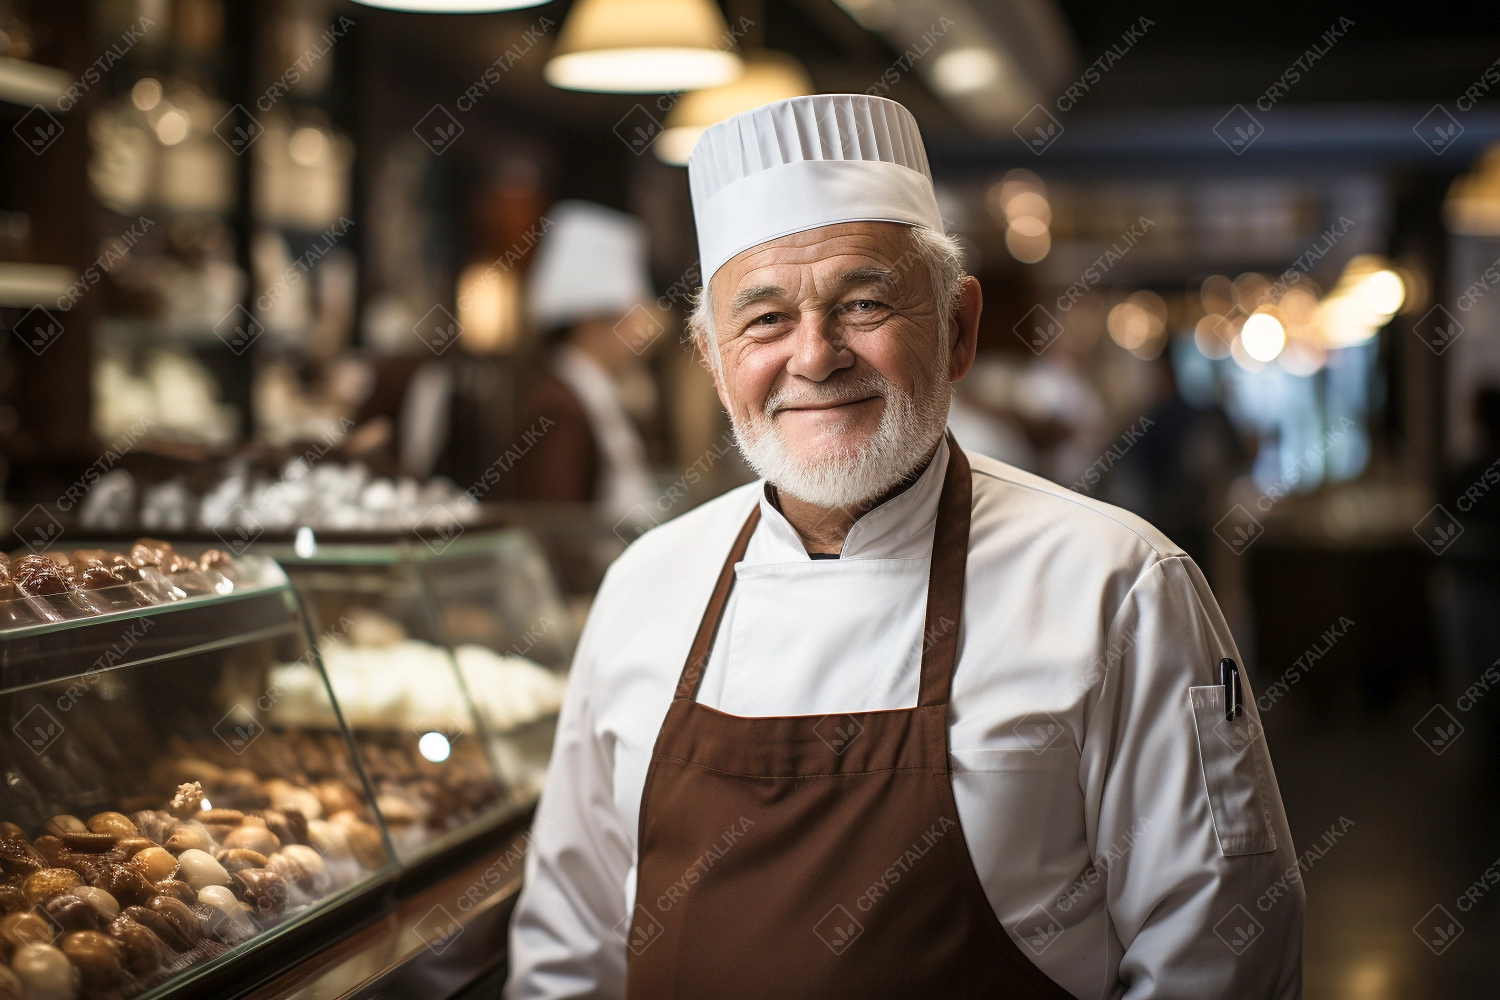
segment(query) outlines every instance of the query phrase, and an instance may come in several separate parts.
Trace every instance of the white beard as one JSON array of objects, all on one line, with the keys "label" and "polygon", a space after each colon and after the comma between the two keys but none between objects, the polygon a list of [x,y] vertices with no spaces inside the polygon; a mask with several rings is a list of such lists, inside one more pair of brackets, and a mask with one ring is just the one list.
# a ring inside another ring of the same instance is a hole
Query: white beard
[{"label": "white beard", "polygon": [[746,420],[730,416],[740,449],[753,470],[776,488],[804,502],[825,508],[855,506],[884,494],[909,475],[930,455],[945,431],[952,390],[945,356],[935,370],[923,373],[923,385],[914,396],[876,372],[839,382],[837,390],[816,395],[818,401],[855,400],[875,394],[884,398],[885,406],[878,428],[863,445],[807,462],[794,455],[781,435],[773,415],[793,398],[805,402],[810,399],[806,393],[773,392],[760,413]]}]

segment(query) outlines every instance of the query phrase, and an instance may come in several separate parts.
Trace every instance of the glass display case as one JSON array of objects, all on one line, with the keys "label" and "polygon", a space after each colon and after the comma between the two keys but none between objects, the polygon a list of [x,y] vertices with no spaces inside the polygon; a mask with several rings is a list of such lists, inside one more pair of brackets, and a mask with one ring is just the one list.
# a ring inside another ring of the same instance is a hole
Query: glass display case
[{"label": "glass display case", "polygon": [[[514,531],[472,532],[453,541],[408,537],[321,542],[306,534],[297,546],[262,546],[256,550],[281,562],[307,610],[337,707],[352,733],[400,860],[407,865],[435,855],[527,810],[535,803],[548,762],[574,629],[543,558],[525,534]],[[271,716],[289,726],[310,725],[332,717],[334,707],[311,664],[290,662],[274,669],[273,684],[283,693]]]},{"label": "glass display case", "polygon": [[357,909],[376,888],[391,886],[399,868],[353,740],[337,714],[296,716],[279,710],[293,695],[279,680],[287,664],[300,665],[328,702],[329,693],[301,611],[283,571],[269,558],[210,551],[191,556],[145,540],[121,551],[55,549],[13,561],[0,557],[0,700],[9,734],[0,739],[0,960],[0,996],[55,999],[154,996],[191,987],[203,995],[228,995],[273,970],[262,958],[310,939],[304,928]]}]

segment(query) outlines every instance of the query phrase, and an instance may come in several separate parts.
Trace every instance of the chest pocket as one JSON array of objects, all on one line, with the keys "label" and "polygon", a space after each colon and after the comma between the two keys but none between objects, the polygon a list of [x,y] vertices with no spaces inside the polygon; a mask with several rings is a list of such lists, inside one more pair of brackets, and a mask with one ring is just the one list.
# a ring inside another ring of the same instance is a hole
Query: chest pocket
[{"label": "chest pocket", "polygon": [[1232,721],[1225,720],[1224,689],[1219,685],[1188,688],[1195,724],[1202,774],[1222,855],[1231,857],[1275,851],[1276,839],[1266,804],[1269,798],[1269,757],[1259,721],[1247,711]]}]

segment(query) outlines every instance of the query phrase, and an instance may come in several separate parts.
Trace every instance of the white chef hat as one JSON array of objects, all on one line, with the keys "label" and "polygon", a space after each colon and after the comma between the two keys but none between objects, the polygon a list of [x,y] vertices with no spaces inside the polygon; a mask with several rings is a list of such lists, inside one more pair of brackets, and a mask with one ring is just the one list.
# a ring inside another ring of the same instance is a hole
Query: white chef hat
[{"label": "white chef hat", "polygon": [[654,298],[648,272],[646,226],[635,217],[591,202],[573,199],[558,202],[542,217],[545,230],[528,276],[527,311],[533,322],[544,329],[596,317],[614,317]]},{"label": "white chef hat", "polygon": [[742,251],[772,239],[836,223],[858,221],[892,221],[943,231],[928,161],[916,121],[904,106],[888,99],[865,95],[813,95],[778,101],[737,115],[708,128],[691,153],[688,169],[704,286],[723,264]]}]

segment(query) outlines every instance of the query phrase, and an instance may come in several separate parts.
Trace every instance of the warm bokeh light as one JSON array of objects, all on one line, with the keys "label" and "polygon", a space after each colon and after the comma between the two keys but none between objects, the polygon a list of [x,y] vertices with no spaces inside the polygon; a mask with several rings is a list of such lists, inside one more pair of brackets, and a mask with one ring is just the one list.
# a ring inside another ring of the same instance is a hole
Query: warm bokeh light
[{"label": "warm bokeh light", "polygon": [[159,139],[164,145],[172,146],[182,142],[188,135],[190,122],[187,115],[183,111],[173,108],[162,114],[155,124],[155,130]]},{"label": "warm bokeh light", "polygon": [[1363,253],[1350,260],[1334,287],[1320,305],[1317,321],[1321,344],[1330,348],[1346,347],[1368,342],[1388,322],[1405,301],[1408,294],[1400,275],[1383,258]]},{"label": "warm bokeh light", "polygon": [[1286,332],[1281,322],[1271,312],[1258,312],[1247,318],[1240,334],[1240,338],[1248,355],[1259,362],[1271,362],[1281,353],[1287,342]]},{"label": "warm bokeh light", "polygon": [[159,81],[150,77],[146,77],[137,81],[131,91],[132,102],[140,111],[150,111],[158,105],[162,97],[162,88]]},{"label": "warm bokeh light", "polygon": [[950,96],[957,96],[982,90],[996,81],[1000,75],[1001,67],[997,56],[987,49],[972,47],[951,49],[939,56],[933,65],[932,83],[940,92]]},{"label": "warm bokeh light", "polygon": [[323,162],[329,151],[329,143],[327,135],[319,128],[308,126],[296,129],[289,140],[288,151],[291,159],[300,166],[315,167]]},{"label": "warm bokeh light", "polygon": [[1035,263],[1045,258],[1051,247],[1050,233],[1045,223],[1035,217],[1025,216],[1012,223],[1006,230],[1005,241],[1007,248],[1015,258],[1023,263]]},{"label": "warm bokeh light", "polygon": [[1051,208],[1045,196],[1039,192],[1032,190],[1019,191],[1004,203],[1002,210],[1007,221],[1013,224],[1018,219],[1030,217],[1039,220],[1045,227],[1050,225],[1052,217]]},{"label": "warm bokeh light", "polygon": [[1230,340],[1233,335],[1225,329],[1227,321],[1222,315],[1215,313],[1208,313],[1199,320],[1194,329],[1194,342],[1200,353],[1211,360],[1221,360],[1230,356]]},{"label": "warm bokeh light", "polygon": [[1112,339],[1120,346],[1143,358],[1153,358],[1159,355],[1164,344],[1167,313],[1165,302],[1154,292],[1143,290],[1134,293],[1111,309],[1106,320],[1106,327]]},{"label": "warm bokeh light", "polygon": [[1367,276],[1360,283],[1357,290],[1359,294],[1373,311],[1393,316],[1399,309],[1405,298],[1405,293],[1401,279],[1395,271],[1388,269],[1382,269]]},{"label": "warm bokeh light", "polygon": [[1234,303],[1233,292],[1233,284],[1229,278],[1217,274],[1204,279],[1199,290],[1200,301],[1205,312],[1227,315]]},{"label": "warm bokeh light", "polygon": [[1311,376],[1324,367],[1327,359],[1326,351],[1316,344],[1304,339],[1290,339],[1285,348],[1276,359],[1281,368],[1292,375],[1303,377]]}]

